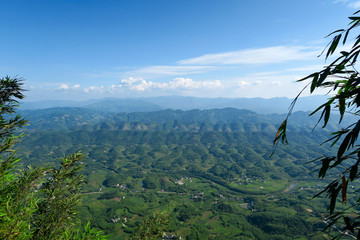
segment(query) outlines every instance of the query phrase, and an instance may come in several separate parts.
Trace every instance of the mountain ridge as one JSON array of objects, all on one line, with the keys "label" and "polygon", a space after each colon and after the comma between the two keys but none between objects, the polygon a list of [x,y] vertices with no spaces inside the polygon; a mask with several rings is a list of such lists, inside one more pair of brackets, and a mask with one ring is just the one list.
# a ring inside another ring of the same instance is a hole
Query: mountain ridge
[{"label": "mountain ridge", "polygon": [[[285,97],[268,99],[262,98],[204,98],[175,96],[161,96],[163,97],[141,98],[111,98],[95,99],[84,101],[72,101],[58,100],[31,102],[22,102],[20,109],[25,110],[33,110],[57,107],[78,107],[98,110],[110,112],[142,112],[157,111],[166,109],[183,110],[199,109],[201,110],[219,108],[226,108],[228,107],[240,109],[247,109],[259,113],[267,114],[276,113],[287,113],[290,105],[293,100]],[[294,110],[297,111],[311,111],[327,99],[323,96],[310,96],[299,98]]]},{"label": "mountain ridge", "polygon": [[[80,129],[91,131],[103,129],[107,130],[166,131],[188,131],[192,132],[217,131],[264,131],[275,134],[277,129],[286,117],[286,114],[261,114],[245,109],[230,108],[201,110],[195,109],[185,111],[168,109],[157,111],[143,112],[114,113],[85,108],[59,107],[54,108],[34,110],[23,110],[19,112],[30,121],[30,125],[25,129],[30,130],[66,130],[71,131]],[[312,129],[317,123],[319,114],[309,117],[309,112],[303,112],[299,111],[293,113],[289,121],[288,131],[312,131]],[[332,115],[328,124],[326,131],[334,131],[338,129],[338,119]],[[343,125],[349,125],[352,121],[352,117],[345,117]],[[321,129],[320,125],[317,129]]]}]

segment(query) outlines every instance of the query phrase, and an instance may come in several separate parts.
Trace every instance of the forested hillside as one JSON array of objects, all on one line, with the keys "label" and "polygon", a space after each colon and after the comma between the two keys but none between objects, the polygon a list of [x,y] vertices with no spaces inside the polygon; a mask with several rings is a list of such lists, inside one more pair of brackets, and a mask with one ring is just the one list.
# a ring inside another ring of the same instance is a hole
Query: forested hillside
[{"label": "forested hillside", "polygon": [[[326,131],[320,128],[312,129],[316,122],[316,117],[308,119],[308,113],[297,112],[292,115],[292,125],[288,128],[291,138],[289,147],[280,146],[273,156],[269,158],[274,149],[272,143],[276,131],[284,115],[263,115],[247,110],[240,110],[231,108],[206,110],[164,110],[153,112],[123,113],[112,113],[80,108],[53,108],[44,110],[27,110],[21,113],[30,120],[30,125],[25,129],[26,135],[20,145],[19,152],[26,163],[38,164],[40,163],[51,164],[64,155],[81,150],[86,155],[85,164],[86,185],[83,190],[83,204],[79,210],[83,222],[91,221],[93,225],[109,234],[110,239],[126,239],[138,232],[142,219],[150,214],[165,213],[169,221],[165,231],[167,235],[180,236],[184,239],[323,239],[323,233],[319,233],[326,225],[323,221],[326,200],[321,199],[309,200],[326,184],[317,180],[314,171],[317,167],[307,163],[312,159],[332,152],[328,145],[319,146],[328,136],[330,128]],[[332,123],[335,128],[338,120],[335,116]]]}]

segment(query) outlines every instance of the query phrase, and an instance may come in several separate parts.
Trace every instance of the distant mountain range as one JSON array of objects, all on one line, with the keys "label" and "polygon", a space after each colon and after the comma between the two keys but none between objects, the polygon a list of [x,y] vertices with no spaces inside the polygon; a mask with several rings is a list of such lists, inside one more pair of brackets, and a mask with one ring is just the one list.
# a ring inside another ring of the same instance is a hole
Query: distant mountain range
[{"label": "distant mountain range", "polygon": [[[33,102],[23,102],[20,109],[25,110],[30,110],[43,109],[57,107],[78,107],[102,111],[105,112],[149,112],[169,109],[178,110],[188,110],[197,109],[201,110],[219,108],[233,108],[250,110],[260,114],[283,113],[287,113],[290,105],[293,100],[285,97],[268,99],[260,98],[203,98],[176,96],[163,96],[165,97],[141,98],[110,98],[82,101],[65,101],[57,100]],[[308,97],[299,98],[294,110],[297,111],[310,111],[314,109],[326,100],[326,96],[312,96]]]},{"label": "distant mountain range", "polygon": [[[78,130],[94,131],[99,130],[116,130],[125,131],[129,130],[144,131],[162,131],[169,132],[173,131],[198,132],[216,131],[225,132],[266,132],[274,134],[281,123],[286,118],[286,114],[259,114],[249,110],[243,109],[230,108],[203,110],[195,109],[186,111],[169,109],[157,111],[145,112],[121,112],[115,113],[86,108],[74,107],[57,107],[53,108],[32,110],[22,110],[18,112],[30,121],[30,125],[25,129],[32,130],[40,130],[44,131],[51,130],[71,131]],[[319,113],[309,118],[309,112],[298,111],[293,113],[290,120],[288,128],[289,131],[311,131],[313,127],[317,124]],[[327,127],[327,131],[334,131],[338,129],[338,117],[334,114],[330,119]],[[342,123],[346,126],[355,121],[353,117],[347,116]],[[317,129],[321,129],[321,122],[320,125]]]}]

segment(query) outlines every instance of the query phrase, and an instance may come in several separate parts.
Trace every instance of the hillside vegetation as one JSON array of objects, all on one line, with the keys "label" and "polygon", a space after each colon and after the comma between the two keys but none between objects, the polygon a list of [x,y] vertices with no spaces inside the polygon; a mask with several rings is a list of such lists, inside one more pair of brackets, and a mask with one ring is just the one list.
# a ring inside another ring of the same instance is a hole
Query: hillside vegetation
[{"label": "hillside vegetation", "polygon": [[[326,200],[321,199],[311,200],[309,199],[325,185],[319,182],[313,172],[314,166],[306,163],[320,155],[330,154],[331,150],[328,145],[317,146],[328,137],[329,132],[322,129],[313,130],[307,126],[314,126],[315,119],[308,119],[307,113],[298,112],[293,115],[291,130],[291,144],[288,148],[280,147],[271,159],[269,157],[273,151],[272,142],[275,130],[284,115],[262,115],[246,110],[230,109],[194,110],[186,111],[165,110],[154,112],[128,113],[107,113],[81,108],[53,108],[55,109],[27,111],[27,116],[31,121],[19,150],[25,162],[30,163],[56,164],[56,159],[70,153],[81,150],[85,156],[85,174],[87,183],[83,189],[83,204],[79,209],[81,217],[85,224],[89,219],[94,226],[106,232],[111,239],[126,239],[138,232],[140,224],[143,218],[152,214],[166,213],[168,224],[164,226],[166,234],[188,239],[322,239],[323,233],[319,233],[326,225],[323,221]],[[335,127],[337,119],[332,120]]]}]

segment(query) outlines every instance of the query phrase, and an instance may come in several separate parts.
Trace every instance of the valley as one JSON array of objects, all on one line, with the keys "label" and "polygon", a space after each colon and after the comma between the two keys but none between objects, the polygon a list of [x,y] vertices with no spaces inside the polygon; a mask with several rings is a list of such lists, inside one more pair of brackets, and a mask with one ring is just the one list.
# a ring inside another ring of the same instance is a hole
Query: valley
[{"label": "valley", "polygon": [[[323,222],[327,200],[323,197],[310,199],[325,186],[326,182],[319,180],[314,172],[315,165],[307,163],[320,155],[332,154],[332,149],[327,145],[318,146],[328,138],[329,130],[310,128],[317,123],[304,112],[294,112],[288,147],[279,145],[272,157],[270,156],[274,150],[272,143],[276,129],[285,115],[262,115],[251,111],[232,108],[204,110],[164,110],[152,112],[113,113],[81,108],[54,108],[41,110],[27,110],[26,114],[32,123],[23,131],[26,135],[21,142],[18,152],[26,164],[57,164],[56,159],[80,150],[86,157],[84,162],[86,166],[84,172],[86,183],[82,190],[82,206],[78,209],[81,222],[86,223],[89,219],[93,226],[104,231],[112,239],[128,239],[138,232],[142,219],[154,214],[165,214],[168,222],[165,227],[167,235],[184,239],[323,239],[323,234],[332,235],[320,231],[327,225]],[[336,118],[330,125],[336,126]]]}]

